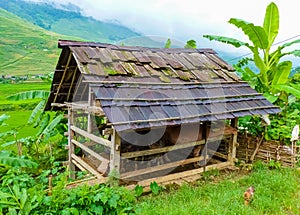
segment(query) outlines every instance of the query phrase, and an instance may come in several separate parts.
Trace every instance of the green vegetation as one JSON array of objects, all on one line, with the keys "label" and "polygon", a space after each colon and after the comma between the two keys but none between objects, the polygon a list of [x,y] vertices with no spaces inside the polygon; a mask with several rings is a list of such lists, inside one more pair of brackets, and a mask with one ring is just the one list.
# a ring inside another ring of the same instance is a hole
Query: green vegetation
[{"label": "green vegetation", "polygon": [[[0,115],[5,114],[9,116],[9,117],[6,121],[6,126],[4,126],[0,127],[0,133],[5,132],[18,128],[19,131],[17,135],[15,136],[18,138],[23,138],[34,135],[37,131],[37,128],[33,128],[32,125],[28,125],[27,122],[32,112],[31,110],[24,110],[20,111],[10,111],[0,112]],[[5,139],[7,141],[11,141],[16,138],[12,135]]]},{"label": "green vegetation", "polygon": [[[299,198],[299,190],[300,186],[298,182],[300,177],[299,171],[291,169],[282,169],[270,170],[262,165],[257,165],[261,168],[256,168],[250,175],[240,176],[236,173],[226,174],[222,173],[218,176],[215,172],[203,174],[203,180],[199,181],[193,186],[187,184],[181,187],[177,190],[173,190],[149,197],[144,197],[139,201],[140,214],[146,215],[155,214],[186,215],[190,214],[225,215],[239,214],[240,215],[279,214],[298,214],[300,209]],[[244,205],[243,193],[251,184],[255,187],[254,199],[248,207]]]},{"label": "green vegetation", "polygon": [[[247,164],[247,170],[243,169],[234,172],[213,170],[202,174],[202,178],[193,184],[186,184],[181,187],[162,187],[154,181],[150,184],[151,193],[143,197],[143,187],[137,186],[131,191],[118,185],[117,172],[110,176],[109,183],[95,186],[83,186],[66,190],[66,185],[73,181],[68,177],[70,173],[63,164],[66,159],[66,150],[67,138],[63,135],[66,130],[67,121],[60,112],[52,113],[42,112],[46,94],[43,90],[49,90],[49,83],[24,83],[6,84],[0,85],[0,160],[0,214],[129,214],[243,214],[247,215],[264,214],[298,214],[300,210],[299,171],[291,168],[282,168],[280,163],[272,160],[267,164]],[[262,135],[266,130],[265,139],[276,139],[288,141],[292,126],[300,123],[300,103],[296,88],[300,81],[300,74],[291,74],[291,61],[282,60],[282,56],[292,54],[298,56],[300,51],[283,52],[284,48],[299,42],[295,41],[278,47],[273,53],[269,51],[278,32],[279,14],[276,4],[272,3],[267,8],[263,27],[237,19],[231,19],[230,23],[242,29],[253,44],[244,43],[231,38],[212,36],[206,37],[237,46],[246,46],[253,52],[253,58],[240,61],[236,66],[244,80],[250,81],[253,87],[266,95],[268,99],[281,107],[283,114],[271,117],[271,124],[265,131],[258,117],[245,117],[240,120],[240,125],[248,129],[247,131],[255,135]],[[56,49],[57,39],[61,35],[54,34],[22,20],[0,8],[1,33],[0,52],[4,57],[0,61],[1,74],[20,74],[49,73],[58,55]],[[45,4],[38,5],[18,1],[24,10],[14,1],[5,0],[0,3],[12,7],[25,18],[43,27],[50,29],[64,25],[73,25],[65,19],[65,13],[52,8],[47,12]],[[256,191],[254,197],[249,206],[244,206],[243,193],[252,184]],[[74,7],[75,12],[67,12],[78,25],[81,32],[85,24],[79,13]],[[184,47],[188,48],[196,48],[196,42],[190,39]],[[257,73],[248,66],[252,60],[257,67]],[[166,48],[171,48],[171,39],[166,42]],[[85,173],[79,172],[77,178],[83,177]],[[114,41],[120,38],[107,38]],[[91,23],[96,20],[87,18]],[[27,14],[31,8],[31,15]],[[72,34],[77,35],[75,30]],[[116,71],[105,71],[112,73]]]},{"label": "green vegetation", "polygon": [[[204,35],[204,37],[213,40],[232,45],[237,48],[243,46],[248,48],[252,53],[252,58],[243,58],[234,67],[241,76],[243,80],[247,81],[254,89],[261,93],[271,102],[276,105],[280,106],[282,113],[270,117],[271,121],[271,125],[267,127],[266,131],[263,130],[263,126],[257,126],[258,121],[257,117],[247,117],[241,120],[243,127],[253,132],[254,135],[264,133],[266,139],[280,140],[281,142],[290,143],[291,133],[294,126],[300,123],[299,109],[300,103],[300,97],[299,76],[292,73],[292,61],[287,60],[283,57],[291,55],[296,57],[300,57],[300,50],[283,51],[293,45],[300,43],[300,40],[295,40],[279,46],[272,52],[271,49],[278,34],[279,30],[279,11],[276,4],[272,2],[268,5],[266,9],[264,21],[262,26],[258,26],[241,19],[231,18],[228,22],[242,30],[245,35],[249,38],[251,44],[232,38],[222,36]],[[249,62],[254,62],[256,70],[250,69]]]}]

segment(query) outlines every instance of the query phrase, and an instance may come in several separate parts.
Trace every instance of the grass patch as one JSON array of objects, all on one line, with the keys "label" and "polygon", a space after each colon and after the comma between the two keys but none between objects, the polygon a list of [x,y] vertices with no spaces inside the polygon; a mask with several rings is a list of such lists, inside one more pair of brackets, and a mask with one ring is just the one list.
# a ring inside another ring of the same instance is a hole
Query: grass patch
[{"label": "grass patch", "polygon": [[[213,215],[226,214],[230,215],[235,214],[243,215],[278,214],[299,214],[300,210],[299,182],[300,176],[299,171],[292,169],[281,169],[277,170],[259,169],[244,177],[239,177],[230,175],[220,182],[216,184],[212,182],[205,182],[201,181],[194,185],[185,185],[176,190],[171,191],[168,193],[164,192],[157,196],[148,196],[141,198],[139,205],[139,213],[144,215],[165,214],[179,215],[190,214],[206,214]],[[254,199],[250,206],[245,206],[243,200],[243,194],[250,185],[254,185],[256,190]]]},{"label": "grass patch", "polygon": [[19,101],[11,101],[7,100],[7,96],[13,95],[13,94],[26,91],[37,90],[49,90],[50,88],[50,84],[45,82],[33,82],[35,83],[27,82],[22,82],[24,83],[10,84],[0,84],[0,111],[24,110],[31,110],[37,105],[40,100],[40,99],[25,100]]},{"label": "grass patch", "polygon": [[[0,115],[5,114],[11,116],[5,121],[6,125],[7,126],[4,126],[0,127],[0,133],[14,129],[16,129],[16,127],[18,131],[17,138],[23,138],[34,135],[37,131],[39,129],[33,127],[32,125],[28,125],[27,122],[30,116],[32,111],[28,110],[23,110],[25,111],[12,111],[0,112]],[[9,137],[8,140],[9,141],[13,140],[15,138],[13,137]]]},{"label": "grass patch", "polygon": [[[14,129],[19,127],[19,133],[17,134],[17,138],[22,138],[33,135],[37,132],[37,129],[32,127],[32,125],[27,125],[27,122],[32,112],[32,110],[35,106],[41,99],[26,100],[16,101],[10,101],[6,100],[7,96],[17,93],[25,91],[36,90],[49,90],[51,84],[43,82],[37,82],[33,83],[23,82],[25,83],[9,84],[0,84],[0,115],[5,114],[10,116],[10,118],[6,120],[6,126],[0,127],[0,133]],[[15,139],[9,136],[8,141]]]},{"label": "grass patch", "polygon": [[24,83],[8,84],[0,84],[0,101],[2,101],[6,100],[7,96],[17,93],[25,91],[34,90],[50,90],[50,84],[45,82],[22,82]]}]

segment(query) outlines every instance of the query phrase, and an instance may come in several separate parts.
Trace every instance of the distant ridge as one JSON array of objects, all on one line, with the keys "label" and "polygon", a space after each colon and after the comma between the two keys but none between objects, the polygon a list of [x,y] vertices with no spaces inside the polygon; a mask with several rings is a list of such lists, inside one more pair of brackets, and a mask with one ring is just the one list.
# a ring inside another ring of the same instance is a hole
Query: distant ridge
[{"label": "distant ridge", "polygon": [[82,38],[86,40],[109,43],[114,43],[118,41],[133,37],[141,36],[142,35],[126,27],[119,24],[99,21],[91,17],[86,17],[81,14],[81,9],[71,3],[64,5],[60,5],[55,3],[41,2],[39,3],[21,0],[0,0],[0,7],[30,22],[43,28],[60,34],[78,37]]},{"label": "distant ridge", "polygon": [[54,71],[60,50],[57,49],[57,42],[59,38],[72,39],[81,40],[79,38],[61,35],[48,31],[22,19],[11,13],[0,8],[0,72],[0,76],[11,75],[21,75],[44,74]]}]

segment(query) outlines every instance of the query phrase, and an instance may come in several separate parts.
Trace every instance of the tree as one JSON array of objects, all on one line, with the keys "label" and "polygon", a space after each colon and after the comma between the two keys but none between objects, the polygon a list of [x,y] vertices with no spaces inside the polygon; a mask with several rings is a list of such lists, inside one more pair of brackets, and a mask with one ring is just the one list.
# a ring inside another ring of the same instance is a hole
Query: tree
[{"label": "tree", "polygon": [[[263,25],[259,26],[241,19],[231,18],[228,22],[242,30],[245,35],[249,38],[249,42],[244,42],[237,39],[222,36],[208,35],[203,35],[210,40],[218,41],[224,43],[229,44],[237,48],[242,47],[246,47],[251,51],[252,57],[241,59],[238,64],[233,66],[241,76],[243,80],[247,81],[251,86],[261,93],[271,102],[281,107],[282,112],[278,115],[271,116],[271,125],[267,127],[264,138],[284,141],[289,144],[290,134],[292,129],[295,125],[300,123],[300,119],[298,107],[300,103],[296,100],[300,98],[300,90],[299,83],[293,83],[294,78],[290,79],[292,68],[292,62],[283,58],[285,56],[292,55],[296,57],[300,57],[300,50],[284,51],[286,48],[298,43],[300,43],[300,39],[274,47],[274,43],[279,31],[279,11],[277,5],[272,2],[267,6],[264,19]],[[243,126],[250,129],[255,127],[254,134],[263,132],[259,125],[258,127],[259,119],[252,117],[244,118],[239,121],[246,121]],[[251,67],[251,62],[254,63],[254,68]]]},{"label": "tree", "polygon": [[[268,100],[282,107],[288,103],[288,95],[292,94],[300,99],[300,87],[295,84],[289,83],[289,78],[292,68],[292,62],[289,60],[282,60],[284,56],[291,55],[298,57],[300,56],[300,50],[296,50],[287,52],[283,52],[284,49],[290,46],[300,42],[300,40],[296,40],[279,46],[272,52],[271,49],[278,34],[279,28],[279,11],[277,5],[272,2],[267,6],[263,24],[262,26],[258,26],[244,20],[235,18],[230,18],[229,23],[234,25],[238,28],[242,30],[249,39],[251,43],[245,42],[232,38],[222,36],[208,35],[204,35],[204,37],[213,40],[232,45],[237,48],[243,46],[248,48],[252,54],[252,58],[243,58],[235,67],[237,71],[241,74],[242,78],[250,83],[258,92],[262,92]],[[250,69],[249,64],[252,60],[253,61],[259,72]]]},{"label": "tree", "polygon": [[197,48],[196,43],[196,41],[194,40],[189,40],[186,42],[186,46],[185,44],[184,48],[188,48],[195,49]]}]

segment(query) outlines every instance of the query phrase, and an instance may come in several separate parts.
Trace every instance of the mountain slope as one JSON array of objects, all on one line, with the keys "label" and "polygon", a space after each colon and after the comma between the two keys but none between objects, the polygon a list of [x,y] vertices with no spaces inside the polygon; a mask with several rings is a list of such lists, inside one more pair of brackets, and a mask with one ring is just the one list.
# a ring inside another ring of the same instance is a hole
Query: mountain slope
[{"label": "mountain slope", "polygon": [[62,5],[56,5],[53,3],[37,3],[20,0],[0,0],[0,7],[20,17],[45,29],[61,34],[79,37],[88,40],[109,43],[114,43],[128,38],[140,36],[141,35],[124,26],[116,24],[99,21],[92,18],[81,15],[80,8],[72,4]]},{"label": "mountain slope", "polygon": [[50,32],[28,22],[0,8],[0,75],[16,75],[39,74],[45,74],[53,71],[55,67],[60,51],[57,47],[57,42],[59,38],[66,39],[77,39],[79,38],[65,36]]}]

